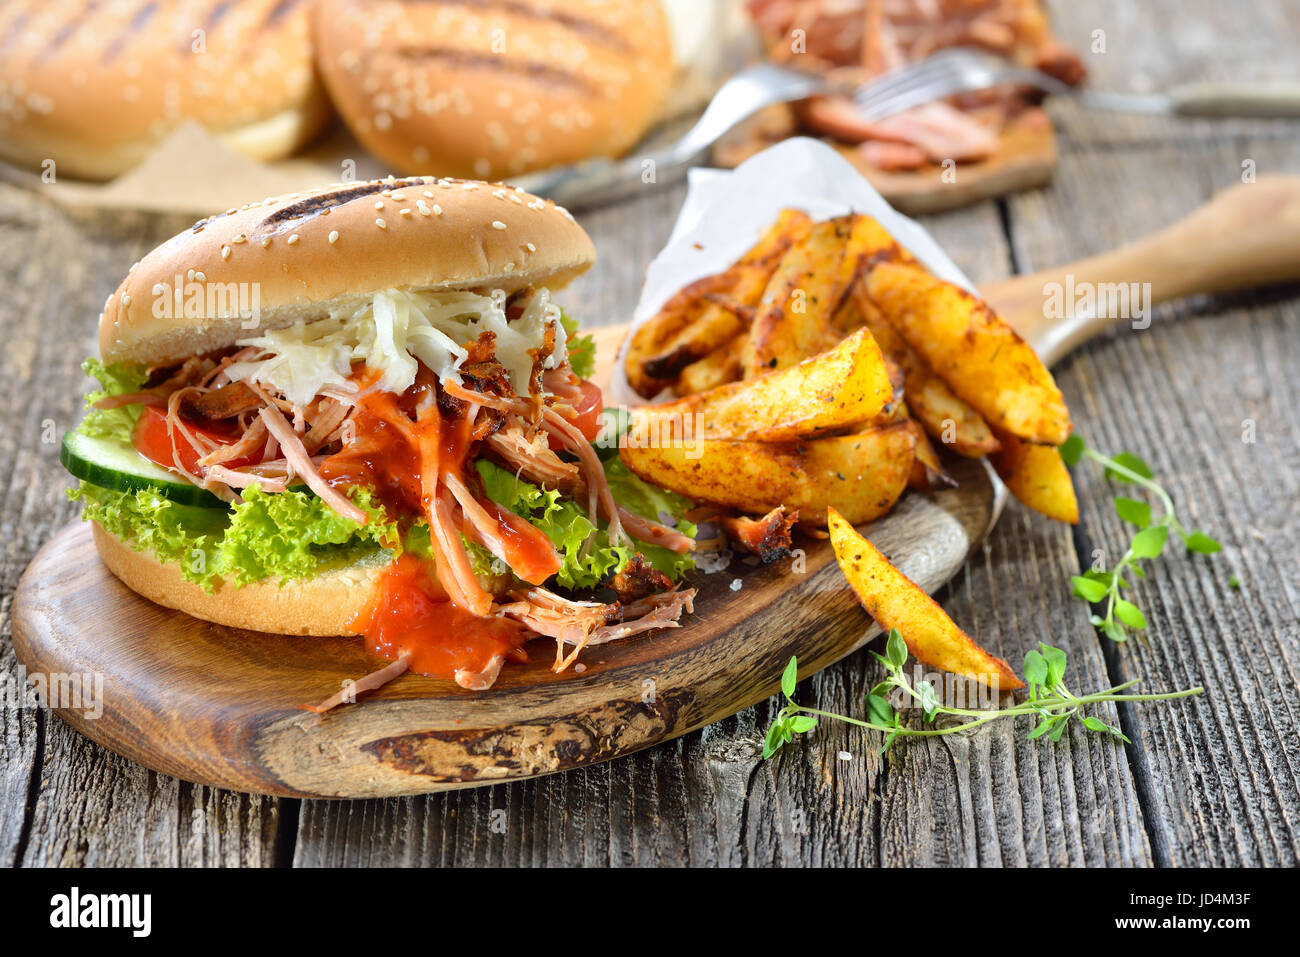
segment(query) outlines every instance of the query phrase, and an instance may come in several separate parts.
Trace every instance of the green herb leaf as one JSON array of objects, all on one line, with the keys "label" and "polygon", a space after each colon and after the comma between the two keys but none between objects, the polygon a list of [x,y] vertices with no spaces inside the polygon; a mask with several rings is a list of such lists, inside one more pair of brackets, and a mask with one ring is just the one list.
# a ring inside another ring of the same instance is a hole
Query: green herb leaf
[{"label": "green herb leaf", "polygon": [[1134,557],[1141,559],[1154,558],[1158,557],[1162,552],[1168,537],[1169,528],[1162,525],[1148,528],[1135,535],[1130,547]]},{"label": "green herb leaf", "polygon": [[1117,599],[1114,608],[1115,615],[1127,626],[1138,629],[1147,629],[1147,619],[1137,606],[1130,602],[1122,599]]},{"label": "green herb leaf", "polygon": [[1025,654],[1023,670],[1026,682],[1031,686],[1047,684],[1048,669],[1046,660],[1040,652],[1035,650],[1031,650]]},{"label": "green herb leaf", "polygon": [[1109,590],[1106,584],[1086,576],[1072,576],[1071,581],[1075,595],[1093,603],[1101,602],[1107,595]]},{"label": "green herb leaf", "polygon": [[1056,687],[1063,679],[1067,663],[1067,654],[1061,649],[1039,641],[1039,647],[1045,660],[1047,668],[1047,679],[1045,683],[1048,687]]},{"label": "green herb leaf", "polygon": [[817,718],[807,715],[798,715],[790,718],[790,727],[794,733],[806,733],[814,729],[817,725]]},{"label": "green herb leaf", "polygon": [[1073,468],[1081,459],[1086,449],[1086,443],[1080,435],[1074,433],[1065,442],[1060,445],[1058,449],[1066,465]]},{"label": "green herb leaf", "polygon": [[1123,520],[1142,528],[1149,527],[1151,520],[1151,506],[1146,502],[1124,497],[1117,497],[1114,504],[1118,515]]},{"label": "green herb leaf", "polygon": [[[1153,471],[1147,463],[1135,454],[1128,452],[1122,452],[1110,457],[1111,461],[1144,478],[1149,479],[1153,478]],[[1127,482],[1132,481],[1108,466],[1106,472],[1107,478],[1121,482]]]},{"label": "green herb leaf", "polygon": [[1203,532],[1195,531],[1185,538],[1185,545],[1189,551],[1202,554],[1213,554],[1222,550],[1222,546],[1219,542]]},{"label": "green herb leaf", "polygon": [[896,720],[896,715],[892,706],[886,698],[873,692],[866,697],[866,703],[871,723],[888,726],[893,725]]},{"label": "green herb leaf", "polygon": [[900,632],[895,628],[891,628],[886,645],[886,657],[889,665],[895,670],[900,669],[905,665],[908,654],[906,644]]},{"label": "green herb leaf", "polygon": [[797,682],[797,658],[792,656],[784,671],[781,681],[781,690],[786,698],[793,701],[793,695],[795,691]]}]

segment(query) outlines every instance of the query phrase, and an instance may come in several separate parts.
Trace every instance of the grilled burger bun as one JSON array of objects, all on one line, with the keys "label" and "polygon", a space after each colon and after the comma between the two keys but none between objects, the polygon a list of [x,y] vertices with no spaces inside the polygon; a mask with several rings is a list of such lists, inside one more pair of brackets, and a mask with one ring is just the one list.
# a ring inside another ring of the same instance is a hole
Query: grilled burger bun
[{"label": "grilled burger bun", "polygon": [[319,70],[342,117],[360,141],[395,170],[497,179],[593,157],[620,155],[633,147],[659,115],[674,75],[670,26],[659,0],[475,0],[471,3],[430,0],[320,0],[313,10],[313,34]]},{"label": "grilled burger bun", "polygon": [[589,237],[566,210],[514,187],[472,181],[416,177],[348,183],[261,201],[205,219],[157,247],[134,266],[106,303],[99,324],[101,355],[106,362],[128,361],[158,366],[228,346],[252,334],[232,301],[223,314],[195,317],[156,315],[155,303],[174,289],[177,276],[204,284],[258,284],[261,333],[325,316],[330,309],[359,306],[381,288],[444,290],[538,286],[559,289],[593,264],[596,253]]},{"label": "grilled burger bun", "polygon": [[82,0],[12,0],[0,6],[0,157],[33,168],[53,159],[56,174],[105,180],[136,166],[152,148],[185,121],[196,121],[238,151],[258,159],[275,159],[289,154],[319,133],[332,112],[311,60],[308,3],[279,0],[242,0],[238,3],[186,0],[160,3],[143,0],[88,4]]},{"label": "grilled burger bun", "polygon": [[[565,210],[521,191],[493,184],[423,177],[346,184],[269,200],[206,219],[158,247],[135,265],[109,300],[100,320],[101,353],[106,362],[129,361],[161,366],[227,346],[253,334],[238,315],[162,318],[153,315],[154,288],[190,274],[199,283],[260,282],[262,331],[325,317],[330,309],[362,302],[381,289],[444,290],[563,286],[595,261],[590,238]],[[350,566],[326,568],[311,578],[286,582],[271,579],[237,588],[223,582],[211,593],[184,578],[178,565],[159,562],[150,551],[139,551],[95,524],[94,542],[107,567],[132,590],[158,603],[222,625],[276,633],[329,636],[356,633],[351,622],[373,601],[386,560],[382,552]],[[489,593],[500,594],[508,578],[478,579]]]}]

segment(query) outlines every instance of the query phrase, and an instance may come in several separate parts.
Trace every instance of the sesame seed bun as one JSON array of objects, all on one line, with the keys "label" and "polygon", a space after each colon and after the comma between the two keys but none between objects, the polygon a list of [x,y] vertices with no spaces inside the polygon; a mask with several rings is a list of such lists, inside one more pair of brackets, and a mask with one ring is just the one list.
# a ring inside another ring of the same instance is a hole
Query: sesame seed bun
[{"label": "sesame seed bun", "polygon": [[478,0],[454,2],[382,0],[319,0],[314,9],[313,32],[320,72],[344,121],[370,151],[401,172],[501,178],[593,157],[621,155],[635,145],[659,115],[674,74],[670,26],[659,0]]},{"label": "sesame seed bun", "polygon": [[309,4],[290,0],[242,0],[236,3],[216,3],[211,0],[125,0],[115,3],[88,3],[83,0],[12,0],[0,6],[0,156],[33,168],[53,159],[55,174],[94,179],[111,178],[135,166],[152,148],[185,121],[196,121],[236,149],[258,159],[280,159],[315,136],[330,116],[329,105],[313,67],[309,31]]},{"label": "sesame seed bun", "polygon": [[[526,286],[561,287],[594,263],[596,253],[588,236],[565,209],[515,188],[480,182],[420,177],[347,183],[263,201],[205,219],[156,248],[135,266],[107,301],[100,322],[100,351],[105,360],[161,365],[232,345],[239,339],[327,315],[330,309],[359,307],[377,290],[393,288],[432,290],[503,288],[508,291]],[[204,293],[194,315],[174,308],[177,285]],[[240,315],[240,291],[248,305],[256,291],[259,321],[255,327]]]},{"label": "sesame seed bun", "polygon": [[[322,636],[359,635],[353,620],[377,599],[383,570],[389,566],[385,553],[376,552],[373,560],[326,570],[311,578],[292,581],[282,586],[277,578],[235,587],[219,582],[211,593],[184,578],[179,565],[159,562],[152,552],[136,550],[92,521],[92,539],[107,568],[129,588],[153,602],[220,625],[271,633]],[[479,583],[492,594],[502,594],[508,585],[508,577],[490,578],[479,576]]]}]

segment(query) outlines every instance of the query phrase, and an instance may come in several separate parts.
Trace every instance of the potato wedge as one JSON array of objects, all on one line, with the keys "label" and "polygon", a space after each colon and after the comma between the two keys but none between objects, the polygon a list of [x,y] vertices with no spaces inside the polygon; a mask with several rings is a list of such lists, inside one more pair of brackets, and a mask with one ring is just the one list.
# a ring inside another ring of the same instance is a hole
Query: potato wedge
[{"label": "potato wedge", "polygon": [[915,264],[916,260],[909,251],[899,245],[892,235],[873,217],[857,213],[852,219],[852,224],[838,278],[841,289],[849,289],[866,269],[878,262],[884,261]]},{"label": "potato wedge", "polygon": [[655,417],[662,421],[681,420],[687,416],[703,415],[703,437],[782,442],[815,436],[874,419],[893,398],[894,391],[882,353],[869,332],[863,328],[830,350],[793,365],[747,381],[735,382],[672,402],[635,409],[632,417]]},{"label": "potato wedge", "polygon": [[735,279],[726,272],[702,278],[690,284],[670,297],[655,315],[637,328],[631,335],[625,361],[625,369],[629,383],[638,394],[651,399],[672,384],[672,380],[656,378],[646,370],[646,361],[664,349],[667,343],[691,325],[708,304],[704,296],[729,290]]},{"label": "potato wedge", "polygon": [[783,368],[823,351],[834,338],[830,320],[843,291],[839,275],[852,220],[849,215],[814,224],[805,239],[790,248],[776,268],[759,301],[742,362],[744,379],[754,378],[770,370]]},{"label": "potato wedge", "polygon": [[877,341],[887,359],[895,361],[903,371],[906,395],[912,416],[922,424],[929,435],[964,457],[979,458],[997,450],[1000,446],[987,423],[970,405],[957,397],[899,334],[867,296],[859,281],[837,314],[835,324],[837,328],[846,329],[865,324]]},{"label": "potato wedge", "polygon": [[832,507],[828,513],[830,538],[839,564],[859,600],[870,615],[883,629],[898,628],[910,652],[921,662],[971,679],[998,690],[1013,690],[1025,687],[1007,663],[981,648],[918,586],[899,571],[864,537],[853,528],[853,523]]},{"label": "potato wedge", "polygon": [[903,409],[906,423],[913,432],[916,442],[913,463],[907,486],[915,490],[926,492],[932,492],[940,489],[956,487],[956,483],[944,469],[933,446],[921,424],[909,416],[905,403]]},{"label": "potato wedge", "polygon": [[948,386],[993,425],[1030,442],[1058,445],[1068,437],[1072,429],[1066,404],[1051,375],[1030,347],[983,302],[960,288],[910,266],[881,261],[864,277],[867,295],[905,339]]},{"label": "potato wedge", "polygon": [[1057,447],[1027,443],[1007,433],[1000,433],[1001,450],[989,457],[993,467],[1009,490],[1022,503],[1045,516],[1064,523],[1077,524],[1079,515],[1077,499],[1070,474]]},{"label": "potato wedge", "polygon": [[799,510],[800,522],[823,525],[831,505],[856,522],[866,522],[888,512],[905,488],[914,455],[914,436],[905,423],[852,435],[823,438],[802,443],[771,444],[740,440],[702,439],[687,443],[658,443],[651,448],[634,427],[628,433],[619,454],[632,471],[646,480],[678,492],[698,502],[722,506],[750,514],[763,515],[780,505]]},{"label": "potato wedge", "polygon": [[708,391],[739,379],[741,372],[740,352],[743,345],[743,339],[738,337],[730,342],[716,349],[708,355],[684,368],[674,389],[679,395],[684,396]]}]

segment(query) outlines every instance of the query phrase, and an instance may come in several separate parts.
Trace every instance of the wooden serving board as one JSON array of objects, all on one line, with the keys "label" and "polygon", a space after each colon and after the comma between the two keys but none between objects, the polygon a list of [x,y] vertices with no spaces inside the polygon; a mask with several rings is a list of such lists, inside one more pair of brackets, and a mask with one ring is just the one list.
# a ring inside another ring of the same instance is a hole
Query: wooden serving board
[{"label": "wooden serving board", "polygon": [[[552,674],[553,644],[540,638],[527,665],[507,665],[493,689],[474,694],[450,682],[409,674],[322,717],[300,710],[383,664],[366,653],[361,639],[271,635],[218,626],[154,604],[122,585],[100,561],[86,523],[64,528],[40,551],[20,580],[13,608],[14,646],[29,675],[102,674],[102,708],[57,708],[62,717],[93,740],[150,768],[207,785],[276,795],[355,798],[411,794],[539,775],[619,757],[725,718],[773,694],[789,656],[798,654],[801,674],[811,674],[860,647],[878,632],[848,589],[827,542],[802,538],[803,554],[764,567],[736,558],[726,570],[690,576],[700,593],[681,627],[592,648],[581,659],[584,669]],[[952,577],[991,527],[1002,505],[1002,489],[981,463],[961,461],[953,470],[960,487],[929,497],[909,493],[893,513],[867,527],[874,542],[931,593]],[[622,330],[600,330],[600,353],[611,358]]]}]

